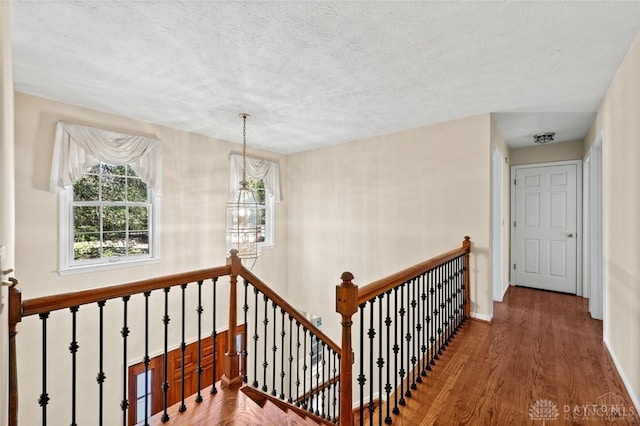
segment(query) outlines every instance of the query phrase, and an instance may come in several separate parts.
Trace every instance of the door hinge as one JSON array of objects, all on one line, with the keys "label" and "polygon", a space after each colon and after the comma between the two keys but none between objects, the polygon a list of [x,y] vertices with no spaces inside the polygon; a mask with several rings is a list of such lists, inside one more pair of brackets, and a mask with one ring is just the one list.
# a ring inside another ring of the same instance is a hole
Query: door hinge
[{"label": "door hinge", "polygon": [[516,183],[516,179],[514,179],[513,183],[514,181],[514,186],[518,185]]},{"label": "door hinge", "polygon": [[513,222],[513,226],[515,229],[516,225],[516,221]]},{"label": "door hinge", "polygon": [[516,270],[516,265],[514,262],[513,269]]}]

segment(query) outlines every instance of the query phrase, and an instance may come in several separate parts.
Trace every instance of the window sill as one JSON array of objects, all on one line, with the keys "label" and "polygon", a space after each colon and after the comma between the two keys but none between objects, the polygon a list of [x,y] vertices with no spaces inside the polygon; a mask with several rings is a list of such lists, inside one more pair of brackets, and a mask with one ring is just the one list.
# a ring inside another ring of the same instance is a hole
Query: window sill
[{"label": "window sill", "polygon": [[65,268],[61,268],[57,271],[60,276],[62,276],[83,273],[99,272],[100,271],[125,268],[159,263],[161,258],[147,258],[141,259],[123,260],[106,263],[71,266]]}]

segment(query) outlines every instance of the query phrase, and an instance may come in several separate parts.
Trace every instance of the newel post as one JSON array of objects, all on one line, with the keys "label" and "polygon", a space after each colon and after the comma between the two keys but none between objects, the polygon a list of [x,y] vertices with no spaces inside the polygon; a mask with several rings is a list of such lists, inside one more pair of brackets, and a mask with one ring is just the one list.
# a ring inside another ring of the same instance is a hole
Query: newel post
[{"label": "newel post", "polygon": [[465,318],[470,318],[471,308],[471,304],[470,300],[471,296],[470,287],[470,260],[469,262],[471,244],[469,236],[465,236],[461,246],[467,251],[464,257],[464,272],[465,298]]},{"label": "newel post", "polygon": [[357,311],[358,287],[352,283],[354,276],[349,272],[345,272],[341,275],[342,283],[336,287],[336,312],[341,313],[342,336],[342,340],[341,344],[342,354],[340,361],[340,424],[349,426],[353,425],[352,378],[353,354],[351,342],[351,337],[352,317]]},{"label": "newel post", "polygon": [[8,306],[9,338],[9,351],[8,355],[9,361],[9,387],[8,404],[9,408],[8,423],[9,426],[18,426],[18,392],[17,369],[16,344],[17,325],[21,320],[21,308],[22,302],[20,290],[16,287],[19,282],[14,278],[9,278],[11,285],[8,291],[9,302]]},{"label": "newel post", "polygon": [[221,379],[221,385],[225,387],[231,387],[241,383],[242,378],[239,369],[239,355],[236,350],[235,341],[235,337],[237,333],[237,278],[241,269],[241,262],[238,256],[238,252],[235,248],[230,251],[230,256],[227,260],[227,264],[231,266],[230,277],[229,319],[227,337],[227,352],[225,353],[224,368],[224,373]]}]

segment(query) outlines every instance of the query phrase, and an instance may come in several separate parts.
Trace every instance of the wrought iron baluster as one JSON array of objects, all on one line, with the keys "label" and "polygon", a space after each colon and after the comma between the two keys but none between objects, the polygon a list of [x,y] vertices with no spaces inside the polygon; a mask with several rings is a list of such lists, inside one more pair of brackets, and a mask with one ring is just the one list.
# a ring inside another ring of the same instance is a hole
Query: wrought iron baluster
[{"label": "wrought iron baluster", "polygon": [[197,367],[196,371],[197,375],[197,395],[195,401],[196,403],[200,403],[204,400],[201,394],[201,382],[203,370],[202,365],[202,315],[203,311],[202,300],[202,290],[203,280],[199,280],[197,283],[198,301],[198,305],[196,309],[197,315],[197,331],[198,335],[197,340]]},{"label": "wrought iron baluster", "polygon": [[336,351],[332,351],[333,355],[333,369],[332,371],[334,379],[333,386],[333,400],[331,404],[333,407],[333,415],[330,420],[335,423],[338,417],[337,415],[336,406],[337,400],[336,389],[340,384],[339,377],[341,376],[336,376],[337,371],[336,366],[337,364],[339,367],[338,360],[338,355]]},{"label": "wrought iron baluster", "polygon": [[441,301],[442,287],[442,267],[438,266],[436,270],[436,307],[437,339],[437,351],[435,359],[439,360],[439,357],[442,353],[442,347],[441,343],[442,339],[442,305]]},{"label": "wrought iron baluster", "polygon": [[164,423],[169,420],[168,409],[168,391],[169,387],[168,374],[168,327],[170,320],[168,313],[168,294],[170,290],[170,286],[163,289],[164,295],[164,314],[163,318],[164,330],[164,346],[163,361],[164,381],[162,386],[163,396],[163,414],[161,419]]},{"label": "wrought iron baluster", "polygon": [[72,356],[72,379],[71,386],[72,384],[71,407],[71,426],[76,426],[76,413],[77,391],[77,352],[79,347],[77,340],[77,313],[80,306],[74,306],[69,309],[72,315],[72,340],[70,343],[69,350]]},{"label": "wrought iron baluster", "polygon": [[392,421],[390,415],[390,394],[392,389],[390,381],[390,376],[391,360],[390,356],[391,336],[391,328],[392,320],[390,316],[391,290],[386,292],[386,316],[385,321],[387,341],[386,350],[386,357],[387,361],[386,368],[386,382],[385,386],[386,398],[386,412],[385,423],[390,425]]},{"label": "wrought iron baluster", "polygon": [[272,301],[273,317],[272,322],[273,320],[273,326],[272,349],[272,389],[271,396],[277,396],[276,385],[276,372],[277,366],[276,362],[277,350],[278,349],[276,344],[277,324],[276,308],[277,308],[275,301]]},{"label": "wrought iron baluster", "polygon": [[303,363],[303,397],[302,406],[304,409],[308,409],[306,385],[307,368],[308,370],[307,359],[307,328],[303,326],[303,352],[304,356]]},{"label": "wrought iron baluster", "polygon": [[377,364],[378,368],[378,397],[380,402],[379,417],[379,424],[382,425],[382,396],[383,370],[385,362],[383,355],[383,305],[384,293],[378,296],[379,301],[378,306],[378,327],[379,331],[378,348],[378,360]]},{"label": "wrought iron baluster", "polygon": [[47,320],[49,316],[49,312],[39,314],[42,326],[42,392],[38,400],[38,402],[42,409],[42,425],[46,426],[47,422],[47,406],[50,400],[50,398],[47,392]]},{"label": "wrought iron baluster", "polygon": [[[242,368],[243,382],[246,383],[248,382],[247,367],[246,369],[248,355],[246,339],[248,326],[247,319],[249,307],[248,302],[248,281],[244,278],[244,302],[243,306],[244,318],[244,335],[243,337],[244,347],[241,351],[241,356],[243,360],[241,364]],[[215,310],[215,303],[214,308]]]},{"label": "wrought iron baluster", "polygon": [[320,414],[322,418],[326,418],[325,403],[326,402],[325,395],[325,386],[326,382],[325,369],[326,364],[325,355],[326,344],[322,341],[322,362],[321,360],[322,368],[322,375],[321,406],[322,408]]},{"label": "wrought iron baluster", "polygon": [[[217,283],[218,277],[214,277],[212,280],[212,294],[212,334],[211,332],[212,340],[212,386],[209,394],[217,394],[216,380],[217,370],[217,331],[216,324],[217,302]],[[247,283],[245,279],[245,306],[246,304],[246,289]],[[246,313],[245,315],[245,325],[246,323]],[[246,375],[245,380],[246,382]]]},{"label": "wrought iron baluster", "polygon": [[420,305],[422,310],[422,314],[418,314],[422,324],[421,343],[420,349],[421,353],[421,377],[426,377],[427,354],[428,323],[425,315],[428,315],[426,307],[426,298],[427,298],[425,290],[427,281],[428,271],[421,275],[420,288]]},{"label": "wrought iron baluster", "polygon": [[453,336],[453,323],[454,325],[453,316],[453,288],[454,282],[453,259],[447,263],[448,273],[447,299],[447,337],[447,347],[450,342]]},{"label": "wrought iron baluster", "polygon": [[288,398],[287,402],[291,404],[293,402],[292,395],[292,381],[293,373],[292,375],[293,357],[293,330],[292,326],[293,322],[293,317],[288,313],[289,325],[289,355],[288,359],[289,363],[289,372],[288,381],[289,383]]},{"label": "wrought iron baluster", "polygon": [[[417,360],[416,353],[416,342],[418,341],[417,336],[420,336],[416,332],[416,309],[417,305],[416,294],[416,289],[418,280],[417,278],[413,278],[410,283],[412,297],[410,307],[411,305],[411,335],[408,336],[411,340],[411,371],[412,377],[411,390],[417,390],[416,381],[416,364]],[[407,396],[411,396],[411,392],[409,392]]]},{"label": "wrought iron baluster", "polygon": [[427,370],[431,370],[431,365],[435,365],[436,355],[436,338],[435,340],[436,332],[436,313],[437,309],[435,305],[435,296],[436,270],[435,268],[429,271],[429,296],[428,300],[430,316],[429,320],[430,326],[430,334],[429,341],[430,345],[429,350],[430,354],[429,356],[430,360],[428,365]]},{"label": "wrought iron baluster", "polygon": [[181,404],[179,408],[179,412],[184,412],[187,408],[185,404],[185,354],[187,346],[185,340],[185,326],[186,322],[185,317],[185,295],[187,284],[182,284],[181,287],[181,338],[182,338],[180,347],[181,351]]},{"label": "wrought iron baluster", "polygon": [[443,265],[439,265],[439,272],[438,293],[437,291],[438,298],[439,320],[438,326],[439,326],[438,336],[439,338],[439,347],[438,354],[442,355],[443,342],[444,330],[444,321],[446,313],[444,307],[445,307],[443,295],[444,295],[444,287],[445,273]]},{"label": "wrought iron baluster", "polygon": [[103,422],[104,408],[103,404],[104,396],[104,390],[103,385],[106,378],[104,371],[104,316],[103,309],[107,301],[98,301],[99,313],[99,371],[97,375],[96,380],[99,386],[99,395],[98,418],[98,424],[102,426]]},{"label": "wrought iron baluster", "polygon": [[122,412],[122,425],[127,425],[127,410],[129,406],[127,395],[127,371],[128,367],[127,362],[127,338],[130,333],[128,325],[128,303],[130,299],[129,295],[122,297],[123,305],[123,326],[121,330],[121,335],[123,339],[123,355],[122,388],[122,400],[120,405]]},{"label": "wrought iron baluster", "polygon": [[374,307],[376,299],[375,297],[369,300],[369,328],[368,332],[369,344],[369,352],[370,356],[369,365],[369,402],[368,406],[369,414],[369,424],[373,424],[373,416],[375,408],[375,405],[373,401],[374,385],[374,364],[373,360],[374,352],[374,348],[376,332],[374,328]]},{"label": "wrought iron baluster", "polygon": [[264,335],[265,339],[263,357],[263,382],[262,391],[266,392],[268,389],[266,384],[267,382],[267,369],[269,364],[267,360],[268,328],[269,321],[268,316],[268,298],[265,294],[263,297],[264,303],[264,318],[263,322],[264,326]]},{"label": "wrought iron baluster", "polygon": [[300,380],[299,373],[300,349],[301,345],[300,340],[300,323],[296,320],[296,365],[296,399],[295,403],[299,408],[300,404]]},{"label": "wrought iron baluster", "polygon": [[280,333],[281,339],[281,367],[280,378],[281,376],[280,390],[281,392],[279,398],[284,401],[285,397],[284,390],[285,390],[284,381],[286,375],[285,370],[285,364],[284,353],[286,332],[285,329],[285,310],[281,308],[281,329]]},{"label": "wrought iron baluster", "polygon": [[404,331],[404,316],[406,312],[404,305],[404,293],[405,283],[400,285],[400,309],[399,313],[400,319],[400,368],[399,372],[400,382],[400,395],[399,404],[403,406],[406,404],[404,397],[405,396],[404,385],[405,370],[404,369],[404,342],[405,338]]},{"label": "wrought iron baluster", "polygon": [[149,350],[149,297],[151,293],[150,291],[148,292],[144,292],[145,304],[145,353],[143,361],[145,368],[145,380],[144,409],[144,425],[147,426],[148,424],[148,419],[151,413],[149,413],[149,403],[148,399],[149,395],[149,367],[150,363]]},{"label": "wrought iron baluster", "polygon": [[359,390],[359,412],[360,426],[363,426],[364,422],[364,387],[366,380],[364,373],[364,325],[365,323],[364,310],[366,306],[366,303],[362,303],[364,304],[359,305],[360,319],[359,324],[360,324],[359,341],[359,352],[360,356],[359,363],[359,374],[358,378]]},{"label": "wrought iron baluster", "polygon": [[398,405],[398,376],[397,372],[398,368],[398,352],[399,354],[398,335],[398,293],[399,287],[396,287],[393,289],[394,293],[394,315],[395,319],[394,324],[394,343],[393,347],[394,357],[394,375],[394,385],[393,389],[394,399],[394,407],[392,412],[397,415],[400,411]]},{"label": "wrought iron baluster", "polygon": [[255,302],[254,303],[255,308],[254,319],[254,333],[253,337],[254,343],[253,360],[254,358],[254,380],[252,384],[255,389],[259,386],[258,380],[257,357],[258,349],[257,347],[259,338],[258,329],[258,325],[259,307],[258,298],[259,290],[254,287]]},{"label": "wrought iron baluster", "polygon": [[405,397],[412,397],[411,386],[411,366],[412,334],[412,321],[411,316],[412,310],[410,309],[411,305],[411,292],[413,284],[413,279],[405,283],[407,288],[407,292],[406,311],[405,309],[406,316],[407,332],[405,336],[406,344],[406,388]]}]

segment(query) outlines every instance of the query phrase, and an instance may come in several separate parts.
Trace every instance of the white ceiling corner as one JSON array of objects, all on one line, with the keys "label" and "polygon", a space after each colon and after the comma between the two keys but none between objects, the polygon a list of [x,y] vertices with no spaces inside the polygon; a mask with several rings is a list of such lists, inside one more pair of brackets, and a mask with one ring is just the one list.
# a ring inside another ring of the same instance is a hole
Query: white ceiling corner
[{"label": "white ceiling corner", "polygon": [[247,142],[252,146],[283,153],[298,152],[491,111],[511,147],[531,145],[533,133],[556,131],[559,141],[583,138],[612,79],[640,27],[640,5],[639,1],[601,2],[407,2],[401,1],[375,2],[311,1],[300,2],[170,1],[15,1],[11,1],[15,84],[18,91],[236,142],[242,141],[238,112],[252,113]]}]

